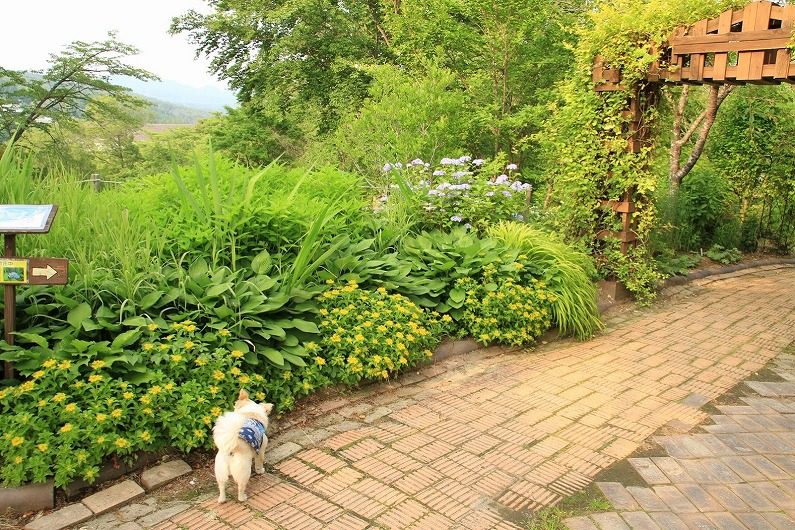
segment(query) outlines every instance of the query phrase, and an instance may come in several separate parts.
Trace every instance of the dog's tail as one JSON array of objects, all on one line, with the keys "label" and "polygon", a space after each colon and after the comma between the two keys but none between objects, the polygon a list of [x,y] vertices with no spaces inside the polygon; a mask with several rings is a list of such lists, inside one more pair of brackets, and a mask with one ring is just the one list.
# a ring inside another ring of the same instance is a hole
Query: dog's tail
[{"label": "dog's tail", "polygon": [[233,412],[225,412],[217,421],[213,429],[213,439],[218,450],[227,453],[233,453],[238,445],[239,437],[239,432],[247,419]]}]

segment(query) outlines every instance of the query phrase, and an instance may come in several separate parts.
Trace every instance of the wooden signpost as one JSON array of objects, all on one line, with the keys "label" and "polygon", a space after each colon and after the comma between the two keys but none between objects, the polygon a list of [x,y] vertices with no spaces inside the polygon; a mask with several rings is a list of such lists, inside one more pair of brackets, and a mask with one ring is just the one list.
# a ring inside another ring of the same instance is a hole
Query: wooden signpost
[{"label": "wooden signpost", "polygon": [[[0,261],[0,282],[4,287],[4,339],[9,344],[13,344],[16,325],[16,285],[65,285],[68,280],[68,260],[63,258],[21,258],[16,256],[16,235],[21,234],[39,234],[49,232],[53,220],[57,212],[57,205],[0,205],[0,233],[4,238],[4,253]],[[8,379],[13,378],[13,365],[6,361],[4,368],[4,377]]]}]

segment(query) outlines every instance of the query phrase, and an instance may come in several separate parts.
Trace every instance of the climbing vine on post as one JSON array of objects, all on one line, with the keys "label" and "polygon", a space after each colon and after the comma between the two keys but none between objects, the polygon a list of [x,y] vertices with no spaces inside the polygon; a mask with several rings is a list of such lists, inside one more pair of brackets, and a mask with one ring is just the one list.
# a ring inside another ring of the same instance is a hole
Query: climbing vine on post
[{"label": "climbing vine on post", "polygon": [[[664,73],[654,68],[667,66],[660,59],[660,49],[675,29],[711,17],[746,3],[734,0],[684,0],[676,2],[665,0],[609,0],[602,3],[588,22],[580,28],[575,71],[560,87],[560,99],[540,138],[556,172],[549,176],[549,203],[561,231],[595,251],[606,273],[616,275],[641,298],[650,298],[658,279],[642,246],[635,247],[635,242],[643,242],[654,224],[655,214],[651,199],[657,180],[649,167],[651,148],[648,131],[655,118],[655,103]],[[617,250],[623,257],[618,260]]]}]

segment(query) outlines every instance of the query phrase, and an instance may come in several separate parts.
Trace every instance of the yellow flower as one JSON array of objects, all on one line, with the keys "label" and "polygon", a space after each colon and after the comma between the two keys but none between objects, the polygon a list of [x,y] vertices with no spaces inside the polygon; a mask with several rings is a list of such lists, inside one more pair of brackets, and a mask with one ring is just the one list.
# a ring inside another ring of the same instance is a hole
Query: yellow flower
[{"label": "yellow flower", "polygon": [[104,443],[106,439],[104,435],[101,435],[96,438],[96,443],[100,445]]},{"label": "yellow flower", "polygon": [[320,315],[324,316],[328,316],[329,312],[327,309],[323,308],[322,307],[319,311]]},{"label": "yellow flower", "polygon": [[202,419],[202,421],[205,425],[209,425],[212,423],[212,419],[208,416],[204,416]]},{"label": "yellow flower", "polygon": [[158,325],[154,323],[151,323],[147,325],[148,330],[150,331],[154,331],[158,329]]},{"label": "yellow flower", "polygon": [[46,406],[47,402],[47,400],[46,399],[42,399],[38,401],[38,407],[40,408]]},{"label": "yellow flower", "polygon": [[388,374],[387,370],[382,370],[380,374],[382,378],[386,379],[388,378]]},{"label": "yellow flower", "polygon": [[219,370],[215,370],[213,373],[213,378],[216,380],[220,381],[224,379],[225,378],[225,374]]},{"label": "yellow flower", "polygon": [[328,279],[324,282],[328,285],[333,285],[335,283],[333,279]]},{"label": "yellow flower", "polygon": [[123,393],[123,395],[124,399],[129,400],[133,398],[134,396],[135,395],[131,392],[127,391]]},{"label": "yellow flower", "polygon": [[151,403],[151,399],[149,396],[145,395],[139,398],[139,401],[143,404],[147,405]]},{"label": "yellow flower", "polygon": [[24,443],[24,438],[20,436],[17,436],[13,438],[12,437],[11,444],[13,447],[17,447],[23,443]]},{"label": "yellow flower", "polygon": [[230,369],[230,373],[234,376],[236,376],[240,375],[241,371],[238,367],[234,367]]},{"label": "yellow flower", "polygon": [[406,358],[407,357],[401,356],[398,361],[399,364],[402,365],[408,364],[406,363],[408,362]]},{"label": "yellow flower", "polygon": [[249,383],[251,379],[250,378],[247,374],[242,374],[238,379],[241,384],[245,384],[244,385]]},{"label": "yellow flower", "polygon": [[122,414],[122,410],[118,408],[115,408],[111,413],[111,417],[115,419],[117,419],[121,418]]},{"label": "yellow flower", "polygon": [[47,369],[53,368],[58,363],[53,359],[49,359],[42,363],[43,367]]},{"label": "yellow flower", "polygon": [[243,352],[239,350],[232,350],[230,354],[233,358],[240,358],[244,356]]},{"label": "yellow flower", "polygon": [[95,361],[91,363],[91,367],[95,370],[96,370],[100,369],[106,366],[106,362],[102,360],[95,360]]},{"label": "yellow flower", "polygon": [[183,356],[179,354],[173,354],[172,356],[171,354],[171,359],[172,363],[178,363],[182,361],[183,360]]},{"label": "yellow flower", "polygon": [[174,388],[174,384],[170,382],[165,385],[164,384],[164,389],[169,392]]},{"label": "yellow flower", "polygon": [[93,374],[89,376],[89,382],[91,383],[95,383],[102,380],[103,378],[103,376],[98,374]]},{"label": "yellow flower", "polygon": [[192,349],[195,345],[192,341],[188,340],[186,341],[185,341],[183,345],[184,349],[188,350]]},{"label": "yellow flower", "polygon": [[214,406],[210,411],[213,416],[216,417],[220,416],[222,414],[222,410],[218,406]]},{"label": "yellow flower", "polygon": [[373,362],[376,364],[380,364],[382,360],[382,357],[378,355],[376,355],[372,357]]},{"label": "yellow flower", "polygon": [[33,389],[35,385],[34,381],[25,381],[27,382],[23,383],[17,387],[19,393],[22,394],[28,392]]},{"label": "yellow flower", "polygon": [[391,346],[394,342],[393,339],[389,338],[385,339],[385,341],[386,344]]},{"label": "yellow flower", "polygon": [[427,358],[431,358],[433,356],[433,352],[431,350],[427,349],[423,351],[424,352]]},{"label": "yellow flower", "polygon": [[107,415],[102,413],[98,413],[95,417],[97,422],[101,423],[105,421],[107,419]]},{"label": "yellow flower", "polygon": [[213,385],[209,387],[209,392],[214,396],[219,392],[219,388],[217,386]]},{"label": "yellow flower", "polygon": [[318,349],[318,345],[314,342],[307,342],[305,346],[306,350],[312,352],[310,351],[314,351]]},{"label": "yellow flower", "polygon": [[72,427],[71,423],[66,423],[60,428],[60,432],[63,433],[67,433],[71,431],[72,431],[73,427]]},{"label": "yellow flower", "polygon": [[330,339],[332,343],[337,343],[341,342],[342,339],[339,334],[334,334]]},{"label": "yellow flower", "polygon": [[34,379],[38,379],[44,376],[45,374],[46,373],[42,370],[40,370],[33,373],[32,376]]},{"label": "yellow flower", "polygon": [[24,460],[23,456],[17,455],[14,460],[15,464],[20,465]]},{"label": "yellow flower", "polygon": [[230,332],[228,329],[224,328],[220,330],[219,330],[218,334],[223,337],[227,337],[230,336]]},{"label": "yellow flower", "polygon": [[151,387],[149,391],[150,394],[155,395],[161,393],[162,389],[163,388],[159,385],[154,385],[156,386]]},{"label": "yellow flower", "polygon": [[381,294],[386,294],[387,292],[387,290],[383,287],[379,287],[376,291]]},{"label": "yellow flower", "polygon": [[194,436],[197,438],[202,439],[205,437],[205,433],[204,431],[199,429],[195,429],[193,432]]},{"label": "yellow flower", "polygon": [[259,401],[264,401],[266,396],[264,392],[260,391],[255,394],[255,398]]},{"label": "yellow flower", "polygon": [[49,447],[47,443],[41,443],[37,445],[37,447],[39,450],[39,451],[43,453],[47,451]]},{"label": "yellow flower", "polygon": [[364,340],[364,336],[361,334],[356,334],[354,338],[357,342],[360,342]]},{"label": "yellow flower", "polygon": [[66,398],[66,396],[63,392],[59,392],[52,397],[53,401],[57,403],[63,402]]},{"label": "yellow flower", "polygon": [[195,332],[197,328],[195,325],[191,324],[184,326],[184,330],[191,333]]},{"label": "yellow flower", "polygon": [[142,348],[145,350],[143,351],[150,351],[154,348],[154,344],[150,342],[149,342],[142,344]]},{"label": "yellow flower", "polygon": [[152,438],[152,436],[148,431],[144,431],[138,436],[145,442],[150,442]]},{"label": "yellow flower", "polygon": [[76,404],[72,403],[68,403],[64,408],[65,412],[69,413],[73,413],[76,412],[77,408]]},{"label": "yellow flower", "polygon": [[166,350],[169,348],[169,345],[165,344],[161,344],[160,343],[159,348],[161,351]]},{"label": "yellow flower", "polygon": [[153,411],[151,408],[147,407],[141,410],[144,415],[151,416],[153,415]]},{"label": "yellow flower", "polygon": [[323,358],[319,356],[316,356],[315,359],[316,364],[320,366],[322,366],[326,364],[326,360]]},{"label": "yellow flower", "polygon": [[67,360],[63,360],[65,361],[61,361],[58,365],[59,370],[67,370],[72,367],[71,366],[71,362]]},{"label": "yellow flower", "polygon": [[348,364],[355,365],[358,363],[359,363],[359,359],[357,357],[349,356],[347,359]]},{"label": "yellow flower", "polygon": [[379,325],[377,328],[378,331],[383,333],[387,331],[387,330],[386,326],[382,325]]},{"label": "yellow flower", "polygon": [[412,334],[408,334],[407,336],[406,334],[406,339],[408,342],[412,342],[416,339],[415,338]]},{"label": "yellow flower", "polygon": [[448,314],[446,314],[442,316],[441,321],[447,323],[452,322],[452,317]]},{"label": "yellow flower", "polygon": [[290,380],[292,376],[291,370],[290,372],[289,370],[284,372],[282,376],[285,381]]},{"label": "yellow flower", "polygon": [[116,439],[114,443],[118,448],[122,449],[126,448],[130,446],[130,442],[124,438],[120,437]]}]

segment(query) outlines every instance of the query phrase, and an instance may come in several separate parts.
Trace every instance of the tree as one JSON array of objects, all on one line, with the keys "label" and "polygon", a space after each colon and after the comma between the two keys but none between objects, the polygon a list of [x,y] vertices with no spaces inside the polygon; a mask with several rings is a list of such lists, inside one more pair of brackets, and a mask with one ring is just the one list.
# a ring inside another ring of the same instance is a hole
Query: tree
[{"label": "tree", "polygon": [[192,10],[174,19],[171,28],[172,33],[186,33],[197,48],[197,53],[211,57],[211,70],[238,92],[238,97],[243,104],[253,103],[273,116],[279,112],[296,119],[312,121],[320,133],[333,130],[339,117],[352,104],[357,105],[365,96],[369,79],[355,66],[359,63],[384,62],[388,57],[387,39],[382,27],[381,2],[374,0],[328,2],[324,0],[265,0],[254,2],[247,0],[210,0],[214,13],[204,15]]},{"label": "tree", "polygon": [[[145,106],[145,101],[132,95],[130,90],[112,82],[114,76],[128,76],[143,80],[157,80],[157,76],[145,70],[133,67],[124,62],[125,58],[139,52],[136,48],[118,41],[114,33],[109,33],[107,40],[94,42],[75,41],[59,54],[51,54],[46,71],[30,73],[12,71],[0,68],[0,141],[10,140],[17,144],[32,128],[48,132],[54,125],[63,126],[80,119],[97,122],[109,112],[113,112],[109,102],[132,108]],[[107,96],[107,100],[97,100],[98,96]],[[87,103],[93,100],[96,104],[90,108]]]},{"label": "tree", "polygon": [[[707,90],[707,99],[703,109],[690,123],[686,124],[686,109],[690,94],[690,85],[685,85],[681,90],[678,102],[673,109],[673,121],[669,163],[669,183],[671,191],[675,192],[679,187],[683,179],[688,175],[695,165],[703,152],[710,132],[714,124],[721,104],[736,87],[729,85],[710,85]],[[691,151],[683,165],[682,161],[682,153],[697,131],[699,131]]]}]

